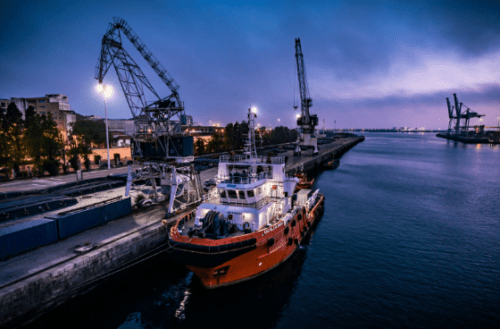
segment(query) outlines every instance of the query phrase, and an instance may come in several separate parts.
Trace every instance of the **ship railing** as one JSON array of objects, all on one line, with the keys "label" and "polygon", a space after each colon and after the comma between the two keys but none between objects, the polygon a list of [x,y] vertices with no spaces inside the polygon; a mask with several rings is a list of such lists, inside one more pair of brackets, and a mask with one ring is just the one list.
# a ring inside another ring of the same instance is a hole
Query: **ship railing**
[{"label": "ship railing", "polygon": [[211,204],[220,205],[225,205],[243,207],[259,209],[273,201],[273,198],[267,197],[256,202],[249,203],[244,200],[240,199],[230,199],[230,201],[228,202],[220,200],[222,199],[217,195],[218,196],[213,196],[205,195],[203,199],[203,201]]},{"label": "ship railing", "polygon": [[248,184],[256,182],[267,178],[267,174],[263,172],[262,172],[254,176],[228,176],[222,177],[221,182],[221,183],[242,184]]},{"label": "ship railing", "polygon": [[[272,157],[265,156],[260,156],[255,159],[256,164],[257,163],[266,164],[284,164],[286,159],[282,156],[270,156]],[[236,155],[232,156],[226,155],[222,155],[218,158],[220,163],[243,162],[248,162],[246,161],[250,159],[248,157],[245,153],[245,155]]]},{"label": "ship railing", "polygon": [[311,196],[306,203],[307,208],[310,209],[316,204],[318,198],[319,189],[317,189]]}]

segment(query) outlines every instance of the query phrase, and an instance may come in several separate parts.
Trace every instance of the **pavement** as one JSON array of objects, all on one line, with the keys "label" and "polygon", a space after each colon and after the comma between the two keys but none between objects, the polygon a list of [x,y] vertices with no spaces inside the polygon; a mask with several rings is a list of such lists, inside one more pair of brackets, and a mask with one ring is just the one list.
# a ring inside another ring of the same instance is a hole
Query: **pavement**
[{"label": "pavement", "polygon": [[[77,181],[75,172],[70,174],[62,175],[51,177],[46,177],[27,179],[22,179],[0,183],[0,192],[22,192],[39,190],[59,185],[75,182]],[[128,172],[128,167],[121,167],[119,168],[113,168],[109,170],[105,169],[101,169],[89,171],[83,171],[83,180],[100,177],[105,177],[112,174],[123,174]],[[133,166],[134,170],[137,167]]]}]

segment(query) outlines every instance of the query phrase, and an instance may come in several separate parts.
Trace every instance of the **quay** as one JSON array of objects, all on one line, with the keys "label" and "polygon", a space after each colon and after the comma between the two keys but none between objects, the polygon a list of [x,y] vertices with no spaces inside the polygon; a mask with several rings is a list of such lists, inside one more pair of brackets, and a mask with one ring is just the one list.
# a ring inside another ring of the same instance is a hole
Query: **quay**
[{"label": "quay", "polygon": [[437,133],[436,137],[444,138],[449,140],[458,141],[467,144],[500,144],[500,134],[489,133],[491,134],[475,135],[471,136],[454,134],[446,133]]},{"label": "quay", "polygon": [[[78,295],[95,288],[100,281],[147,258],[164,251],[168,246],[166,230],[163,224],[168,205],[164,203],[146,209],[134,210],[130,214],[113,220],[32,250],[0,261],[0,327],[13,327],[28,324],[40,316]],[[304,150],[301,156],[293,156],[293,149],[283,153],[287,160],[286,165],[287,173],[291,174],[301,171],[309,172],[317,170],[324,161],[339,157],[360,142],[364,140],[364,136],[346,135],[329,143],[320,145],[318,155],[312,155],[312,150]],[[1,192],[12,191],[29,193],[29,184],[19,184],[15,182],[0,185]],[[103,199],[125,194],[125,186],[120,186],[111,190],[96,192],[92,195]],[[202,182],[216,176],[217,166],[201,171],[200,176]],[[64,177],[53,184],[64,190],[66,186],[74,186],[70,178]],[[194,207],[167,219],[168,223],[172,223]],[[118,173],[124,173],[126,168],[121,168]],[[100,177],[110,172],[103,171]],[[30,189],[41,187],[37,184]],[[90,180],[99,180],[95,176]]]}]

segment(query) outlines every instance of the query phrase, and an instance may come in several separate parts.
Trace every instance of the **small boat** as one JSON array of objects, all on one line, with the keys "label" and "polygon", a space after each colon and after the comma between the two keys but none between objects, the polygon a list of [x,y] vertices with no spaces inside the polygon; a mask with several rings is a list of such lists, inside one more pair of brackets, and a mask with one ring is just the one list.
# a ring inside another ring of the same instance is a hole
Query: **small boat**
[{"label": "small boat", "polygon": [[323,164],[323,168],[326,169],[335,169],[339,167],[340,163],[341,162],[337,159],[333,159],[333,160],[328,161],[324,163]]},{"label": "small boat", "polygon": [[309,180],[307,179],[307,175],[304,173],[300,173],[302,174],[297,174],[294,176],[300,179],[300,180],[296,186],[294,191],[297,192],[302,189],[307,189],[311,188],[314,182],[314,179]]},{"label": "small boat", "polygon": [[[324,197],[318,190],[303,189],[297,194],[292,193],[300,179],[286,175],[284,156],[258,157],[255,147],[255,134],[249,134],[244,155],[224,155],[220,157],[216,187],[210,190],[199,207],[177,221],[168,231],[171,259],[182,263],[198,277],[203,286],[210,289],[234,284],[248,280],[271,270],[284,262],[296,251],[323,213]],[[250,132],[254,131],[254,113],[248,112]]]}]

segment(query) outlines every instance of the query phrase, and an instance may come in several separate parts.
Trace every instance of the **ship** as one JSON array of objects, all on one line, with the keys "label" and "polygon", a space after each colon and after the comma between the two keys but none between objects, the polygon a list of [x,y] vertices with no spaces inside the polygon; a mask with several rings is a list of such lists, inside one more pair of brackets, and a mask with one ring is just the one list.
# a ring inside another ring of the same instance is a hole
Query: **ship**
[{"label": "ship", "polygon": [[324,163],[323,164],[323,168],[326,169],[335,169],[339,167],[340,163],[341,162],[337,159],[333,159]]},{"label": "ship", "polygon": [[314,182],[314,178],[310,180],[308,180],[307,175],[304,173],[298,173],[300,174],[296,174],[295,177],[299,178],[299,181],[295,187],[294,191],[297,192],[303,189],[307,189],[311,188]]},{"label": "ship", "polygon": [[298,178],[286,174],[284,157],[276,156],[258,157],[255,146],[255,124],[256,112],[248,110],[249,131],[243,154],[221,155],[219,162],[216,187],[209,192],[198,207],[175,222],[168,231],[169,251],[172,260],[182,263],[198,277],[203,286],[210,289],[232,285],[251,279],[269,271],[286,261],[299,247],[309,235],[323,213],[324,197],[318,190],[304,189],[294,194],[294,189],[299,182]]}]

